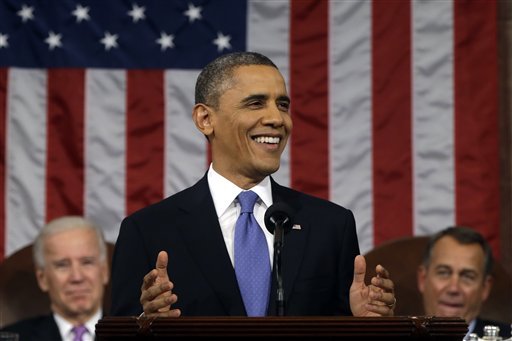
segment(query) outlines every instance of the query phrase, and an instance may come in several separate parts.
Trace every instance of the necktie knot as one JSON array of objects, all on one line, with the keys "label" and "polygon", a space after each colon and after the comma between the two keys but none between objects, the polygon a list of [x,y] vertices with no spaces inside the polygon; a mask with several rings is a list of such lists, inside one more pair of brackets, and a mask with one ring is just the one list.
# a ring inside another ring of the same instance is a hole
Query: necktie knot
[{"label": "necktie knot", "polygon": [[74,337],[73,341],[82,341],[83,339],[83,335],[87,332],[87,328],[83,325],[79,325],[72,328],[73,334],[74,332]]},{"label": "necktie knot", "polygon": [[252,213],[254,208],[255,203],[258,197],[258,196],[255,192],[251,191],[243,191],[238,195],[238,199],[241,206],[241,213]]}]

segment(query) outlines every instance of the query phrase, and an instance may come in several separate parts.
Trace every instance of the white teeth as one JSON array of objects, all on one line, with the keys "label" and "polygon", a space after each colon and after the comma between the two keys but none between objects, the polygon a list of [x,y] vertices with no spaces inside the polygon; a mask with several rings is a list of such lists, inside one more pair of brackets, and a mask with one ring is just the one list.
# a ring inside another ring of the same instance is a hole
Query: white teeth
[{"label": "white teeth", "polygon": [[260,136],[262,137],[256,137],[254,140],[258,143],[263,143],[276,144],[280,142],[280,138],[278,137],[272,137],[264,136],[266,137]]}]

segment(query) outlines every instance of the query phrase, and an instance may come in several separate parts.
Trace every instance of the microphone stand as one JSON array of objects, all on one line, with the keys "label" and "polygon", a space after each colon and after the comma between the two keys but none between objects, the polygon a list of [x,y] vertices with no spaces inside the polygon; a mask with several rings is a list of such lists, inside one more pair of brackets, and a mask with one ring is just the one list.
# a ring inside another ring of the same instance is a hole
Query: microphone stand
[{"label": "microphone stand", "polygon": [[276,316],[285,316],[285,297],[282,274],[281,263],[281,258],[284,241],[284,236],[286,232],[292,229],[292,225],[294,213],[293,209],[284,202],[277,202],[269,207],[265,213],[264,219],[267,230],[274,235],[274,240],[273,265],[277,288],[276,305]]},{"label": "microphone stand", "polygon": [[284,316],[285,307],[284,292],[281,270],[281,259],[282,249],[284,238],[284,230],[283,225],[288,221],[288,217],[283,221],[276,221],[273,219],[270,220],[275,224],[274,237],[274,264],[277,287],[276,310],[277,316]]}]

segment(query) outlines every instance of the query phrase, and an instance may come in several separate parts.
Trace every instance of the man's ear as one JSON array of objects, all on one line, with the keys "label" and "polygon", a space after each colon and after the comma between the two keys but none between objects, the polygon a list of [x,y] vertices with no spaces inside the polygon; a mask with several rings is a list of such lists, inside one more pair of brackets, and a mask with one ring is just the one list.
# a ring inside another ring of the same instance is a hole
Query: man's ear
[{"label": "man's ear", "polygon": [[483,285],[482,298],[481,296],[482,302],[485,302],[489,296],[492,288],[493,282],[493,276],[491,275],[487,275],[484,280]]},{"label": "man's ear", "polygon": [[417,280],[418,290],[422,293],[424,292],[426,276],[427,276],[427,270],[425,266],[424,265],[420,265],[417,270]]},{"label": "man's ear", "polygon": [[40,288],[43,292],[47,292],[49,289],[45,272],[44,273],[44,269],[37,268],[36,271],[36,276],[38,284]]},{"label": "man's ear", "polygon": [[199,103],[194,106],[192,113],[192,117],[195,124],[199,131],[201,131],[208,138],[213,132],[212,117],[211,108],[204,104]]},{"label": "man's ear", "polygon": [[107,260],[106,259],[101,262],[101,272],[103,279],[103,284],[106,285],[108,284],[110,277],[110,270],[109,265]]}]

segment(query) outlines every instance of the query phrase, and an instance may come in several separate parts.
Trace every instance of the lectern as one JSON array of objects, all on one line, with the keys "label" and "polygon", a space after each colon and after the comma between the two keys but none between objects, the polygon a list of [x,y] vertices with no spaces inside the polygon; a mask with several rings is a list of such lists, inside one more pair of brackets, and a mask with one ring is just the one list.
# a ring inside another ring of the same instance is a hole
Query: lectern
[{"label": "lectern", "polygon": [[127,340],[177,340],[202,338],[219,339],[249,338],[253,340],[260,340],[272,338],[285,339],[316,340],[326,339],[335,340],[339,339],[352,340],[449,340],[462,341],[467,331],[467,325],[464,320],[457,318],[446,318],[423,316],[399,316],[395,317],[241,317],[192,317],[141,319],[134,317],[106,317],[100,320],[96,326],[96,341]]}]

